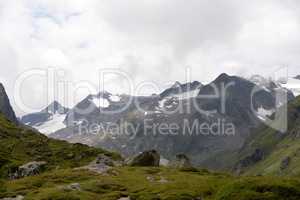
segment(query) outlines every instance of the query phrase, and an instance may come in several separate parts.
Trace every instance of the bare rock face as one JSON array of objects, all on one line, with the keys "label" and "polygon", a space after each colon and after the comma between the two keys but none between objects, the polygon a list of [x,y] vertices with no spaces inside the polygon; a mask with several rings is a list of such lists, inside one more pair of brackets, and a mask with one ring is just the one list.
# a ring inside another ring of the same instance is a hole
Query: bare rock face
[{"label": "bare rock face", "polygon": [[151,151],[146,151],[134,157],[128,161],[127,162],[128,165],[131,166],[146,166],[159,167],[160,161],[160,154],[155,150],[149,150]]},{"label": "bare rock face", "polygon": [[176,154],[175,160],[170,163],[170,166],[175,168],[182,169],[193,169],[193,167],[191,163],[189,158],[184,154],[178,154],[177,156]]},{"label": "bare rock face", "polygon": [[17,171],[14,173],[10,175],[9,175],[11,179],[16,179],[25,177],[30,176],[32,176],[40,174],[43,170],[47,162],[43,161],[32,161],[34,162],[30,162],[18,167]]}]

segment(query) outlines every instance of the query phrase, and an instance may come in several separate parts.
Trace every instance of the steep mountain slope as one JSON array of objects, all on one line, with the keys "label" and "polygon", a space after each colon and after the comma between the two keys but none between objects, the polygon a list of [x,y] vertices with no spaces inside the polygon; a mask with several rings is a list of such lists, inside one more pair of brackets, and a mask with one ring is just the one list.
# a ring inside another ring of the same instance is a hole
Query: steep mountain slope
[{"label": "steep mountain slope", "polygon": [[241,150],[238,155],[240,160],[235,169],[240,173],[251,174],[274,175],[287,175],[291,176],[300,175],[300,96],[288,104],[288,129],[286,132],[282,132],[276,131],[268,127],[263,127],[258,131],[255,132],[252,137],[249,138]]},{"label": "steep mountain slope", "polygon": [[10,102],[3,85],[0,82],[0,113],[2,113],[6,118],[15,123],[18,123],[18,121],[16,117],[15,113],[12,108],[10,104]]},{"label": "steep mountain slope", "polygon": [[26,115],[22,117],[20,121],[24,124],[32,127],[38,130],[42,133],[48,135],[66,127],[65,123],[64,123],[67,113],[69,109],[62,106],[59,102],[55,101],[48,106],[46,108],[39,112]]},{"label": "steep mountain slope", "polygon": [[6,177],[9,172],[13,172],[17,167],[28,162],[35,161],[47,161],[47,169],[54,169],[58,167],[62,168],[77,167],[87,163],[94,159],[99,153],[105,153],[111,156],[112,154],[100,149],[96,149],[80,144],[70,144],[64,141],[60,141],[48,138],[40,133],[21,127],[18,127],[9,121],[2,115],[0,117],[0,177]]}]

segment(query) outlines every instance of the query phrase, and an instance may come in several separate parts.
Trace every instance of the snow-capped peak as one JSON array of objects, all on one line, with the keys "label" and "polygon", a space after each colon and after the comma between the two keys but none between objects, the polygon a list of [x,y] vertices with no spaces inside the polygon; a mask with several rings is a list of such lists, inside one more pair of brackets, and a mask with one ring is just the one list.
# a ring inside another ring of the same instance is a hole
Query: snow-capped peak
[{"label": "snow-capped peak", "polygon": [[69,110],[70,109],[63,107],[58,101],[54,101],[50,104],[44,109],[39,112],[26,115],[21,118],[22,123],[29,125],[38,130],[42,133],[46,135],[56,132],[56,131],[66,127],[64,123],[64,121]]}]

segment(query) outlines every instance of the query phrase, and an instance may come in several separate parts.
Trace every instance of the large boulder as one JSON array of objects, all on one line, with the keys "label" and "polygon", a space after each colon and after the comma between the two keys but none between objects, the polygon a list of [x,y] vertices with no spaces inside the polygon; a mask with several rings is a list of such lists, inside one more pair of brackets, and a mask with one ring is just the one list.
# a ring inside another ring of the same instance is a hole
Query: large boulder
[{"label": "large boulder", "polygon": [[34,162],[30,162],[18,167],[17,171],[9,176],[11,177],[9,178],[14,179],[22,178],[24,177],[37,175],[41,173],[44,169],[47,162],[43,161],[32,161]]},{"label": "large boulder", "polygon": [[147,151],[143,152],[136,156],[126,162],[128,166],[144,166],[159,167],[160,161],[160,154],[155,150],[149,150],[151,151]]}]

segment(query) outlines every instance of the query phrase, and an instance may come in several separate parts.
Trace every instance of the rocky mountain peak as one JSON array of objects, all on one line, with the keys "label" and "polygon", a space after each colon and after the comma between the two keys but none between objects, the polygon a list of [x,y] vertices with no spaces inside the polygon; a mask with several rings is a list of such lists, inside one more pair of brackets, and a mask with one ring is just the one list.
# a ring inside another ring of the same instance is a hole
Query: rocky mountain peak
[{"label": "rocky mountain peak", "polygon": [[224,73],[220,74],[214,81],[215,83],[226,82],[231,81],[229,80],[233,79],[233,76],[229,76],[228,74]]},{"label": "rocky mountain peak", "polygon": [[11,106],[9,99],[5,90],[4,86],[0,83],[0,111],[6,118],[15,123],[18,123],[18,121],[16,117],[15,113],[12,107]]},{"label": "rocky mountain peak", "polygon": [[184,93],[192,91],[194,91],[201,88],[202,86],[202,84],[201,83],[197,81],[189,82],[182,84],[180,82],[176,81],[173,85],[173,86],[163,91],[160,95],[161,98],[166,97],[172,95],[181,94],[179,93]]},{"label": "rocky mountain peak", "polygon": [[177,81],[170,87],[172,88],[176,88],[181,87],[181,83],[178,81]]},{"label": "rocky mountain peak", "polygon": [[59,103],[59,102],[55,100],[56,101],[54,101],[50,104],[43,110],[42,111],[42,112],[49,113],[54,113],[52,114],[59,113],[66,113],[68,110],[68,108],[66,108]]}]

